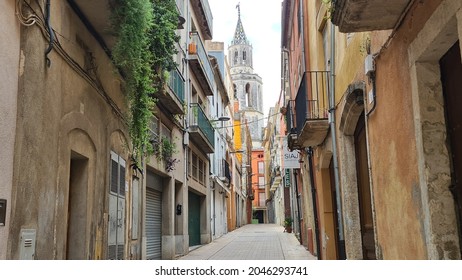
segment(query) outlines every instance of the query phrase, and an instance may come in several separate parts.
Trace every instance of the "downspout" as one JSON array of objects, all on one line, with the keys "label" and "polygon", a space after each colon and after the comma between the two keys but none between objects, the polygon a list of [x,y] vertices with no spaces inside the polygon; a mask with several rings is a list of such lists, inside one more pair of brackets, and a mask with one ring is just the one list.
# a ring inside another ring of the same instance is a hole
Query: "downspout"
[{"label": "downspout", "polygon": [[50,38],[49,44],[48,47],[45,52],[45,57],[47,65],[49,68],[51,65],[51,61],[48,57],[48,54],[52,51],[54,42],[54,36],[53,31],[50,24],[50,0],[47,0],[46,5],[46,14],[45,18],[46,22],[46,27],[48,31]]},{"label": "downspout", "polygon": [[329,118],[330,122],[330,128],[332,135],[332,151],[333,155],[334,175],[335,186],[336,196],[337,216],[338,222],[338,253],[339,259],[346,259],[345,242],[344,237],[343,226],[343,222],[342,207],[340,190],[339,181],[338,160],[337,155],[337,140],[336,135],[335,112],[336,108],[335,101],[335,26],[331,23],[331,59],[330,100]]},{"label": "downspout", "polygon": [[186,1],[186,12],[183,7],[183,12],[185,12],[186,23],[185,46],[185,55],[184,60],[185,64],[183,69],[185,69],[185,99],[184,101],[186,105],[185,108],[185,116],[183,120],[184,129],[183,132],[183,142],[184,162],[185,168],[183,180],[182,200],[183,209],[182,216],[180,220],[183,226],[183,232],[179,233],[184,238],[182,242],[182,253],[187,254],[189,249],[188,247],[185,247],[185,240],[189,230],[189,224],[187,219],[189,218],[189,198],[188,200],[189,192],[188,193],[189,186],[188,179],[189,167],[188,162],[189,156],[189,115],[191,99],[190,78],[189,62],[188,55],[189,57],[188,47],[190,43],[190,28],[191,23],[190,8],[190,1]]},{"label": "downspout", "polygon": [[319,224],[318,213],[317,196],[317,192],[315,187],[314,176],[313,165],[314,167],[313,160],[313,151],[312,147],[309,147],[307,151],[308,155],[309,171],[310,180],[312,196],[313,211],[315,226],[315,238],[316,242],[317,258],[320,259],[321,249],[319,235]]},{"label": "downspout", "polygon": [[300,6],[299,6],[301,17],[301,23],[302,21],[301,27],[302,53],[303,58],[303,62],[305,62],[303,65],[303,72],[307,71],[308,62],[307,59],[305,51],[305,36],[304,31],[305,33],[304,26],[304,10],[303,5],[304,1],[300,1]]}]

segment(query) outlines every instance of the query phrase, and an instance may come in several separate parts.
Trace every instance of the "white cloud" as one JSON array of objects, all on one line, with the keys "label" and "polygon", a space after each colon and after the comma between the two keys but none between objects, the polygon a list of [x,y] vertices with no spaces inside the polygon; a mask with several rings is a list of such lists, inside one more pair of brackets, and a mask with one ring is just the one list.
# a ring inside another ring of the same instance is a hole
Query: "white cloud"
[{"label": "white cloud", "polygon": [[254,72],[263,78],[264,114],[267,115],[270,107],[274,106],[279,97],[280,91],[280,43],[281,37],[280,33],[281,15],[281,0],[236,0],[232,1],[226,0],[208,0],[213,16],[213,41],[220,41],[225,43],[225,48],[227,48],[232,40],[237,22],[238,16],[236,6],[240,1],[241,19],[246,35],[253,47],[254,65]]}]

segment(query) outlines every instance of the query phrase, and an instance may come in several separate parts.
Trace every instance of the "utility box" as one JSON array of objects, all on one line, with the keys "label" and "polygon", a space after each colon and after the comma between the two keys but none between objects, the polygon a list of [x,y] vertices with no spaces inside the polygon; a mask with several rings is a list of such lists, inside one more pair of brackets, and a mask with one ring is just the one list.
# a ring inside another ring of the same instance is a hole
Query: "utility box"
[{"label": "utility box", "polygon": [[374,66],[373,56],[370,54],[366,56],[364,64],[365,66],[365,74],[368,76],[375,71]]},{"label": "utility box", "polygon": [[22,260],[34,260],[35,258],[36,233],[36,229],[22,229],[20,232],[20,250],[19,259]]}]

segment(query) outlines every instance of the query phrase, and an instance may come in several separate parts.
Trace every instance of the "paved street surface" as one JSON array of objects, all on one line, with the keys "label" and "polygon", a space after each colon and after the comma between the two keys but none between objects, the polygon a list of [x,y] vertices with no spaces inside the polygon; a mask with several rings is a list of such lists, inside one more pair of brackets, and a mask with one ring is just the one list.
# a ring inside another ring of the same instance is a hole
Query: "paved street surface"
[{"label": "paved street surface", "polygon": [[312,255],[301,245],[293,233],[284,233],[284,227],[273,224],[249,224],[230,232],[210,243],[190,251],[188,255],[178,258],[181,260],[272,260],[314,260],[317,258]]}]

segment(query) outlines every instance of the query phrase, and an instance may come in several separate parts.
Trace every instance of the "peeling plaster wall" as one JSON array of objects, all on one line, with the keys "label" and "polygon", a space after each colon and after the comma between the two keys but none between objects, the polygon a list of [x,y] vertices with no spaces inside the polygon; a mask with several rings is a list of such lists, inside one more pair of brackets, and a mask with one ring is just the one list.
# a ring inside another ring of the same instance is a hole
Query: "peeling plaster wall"
[{"label": "peeling plaster wall", "polygon": [[[444,191],[450,181],[447,152],[444,151],[445,127],[441,103],[435,99],[440,77],[437,64],[430,67],[419,64],[413,65],[412,51],[422,52],[435,47],[418,42],[422,34],[439,34],[442,28],[435,23],[439,21],[446,22],[449,14],[441,12],[441,7],[451,2],[460,6],[460,1],[428,1],[416,2],[391,41],[390,45],[383,49],[376,61],[377,69],[377,108],[368,120],[369,124],[370,151],[372,167],[372,176],[376,216],[378,257],[386,259],[441,259],[458,257],[452,253],[457,246],[453,241],[456,237],[453,229],[455,225],[453,204],[450,199],[448,190]],[[372,40],[373,53],[379,51],[384,33],[374,32]],[[434,21],[429,19],[440,12],[442,16]],[[415,72],[420,73],[419,83],[416,81]],[[416,57],[428,62],[428,57]],[[443,240],[453,243],[449,247]],[[425,83],[424,90],[421,90],[421,83]],[[452,11],[458,10],[454,5]]]},{"label": "peeling plaster wall", "polygon": [[439,60],[455,42],[459,40],[462,29],[462,5],[461,1],[448,0],[442,2],[436,9],[411,43],[408,51],[409,59],[409,66],[411,70],[412,93],[414,117],[416,121],[415,134],[417,141],[416,145],[419,162],[418,166],[419,172],[419,185],[416,189],[416,197],[420,199],[422,207],[423,225],[423,235],[426,240],[428,259],[457,259],[461,258],[454,201],[448,187],[451,185],[450,157],[446,145],[447,137]]},{"label": "peeling plaster wall", "polygon": [[[37,230],[36,252],[35,259],[66,259],[67,223],[70,163],[72,151],[88,158],[89,164],[86,210],[85,250],[87,259],[104,259],[107,246],[107,201],[110,151],[112,150],[128,161],[128,144],[125,124],[111,109],[104,99],[54,51],[50,52],[51,67],[46,67],[44,53],[47,43],[36,24],[29,27],[21,26],[21,42],[20,46],[24,59],[23,73],[19,80],[18,105],[18,117],[13,178],[12,213],[7,254],[7,259],[19,259],[19,235],[21,229],[33,229]],[[125,107],[120,89],[120,83],[110,60],[91,34],[87,30],[65,1],[57,1],[52,4],[51,24],[60,35],[60,41],[64,48],[76,62],[85,68],[86,47],[90,50],[95,60],[98,76],[104,89],[120,109]],[[126,226],[127,239],[129,237],[127,221]],[[126,180],[130,178],[127,167]],[[128,203],[125,209],[130,209]]]},{"label": "peeling plaster wall", "polygon": [[19,24],[15,14],[15,1],[1,1],[0,6],[1,15],[0,20],[0,48],[2,55],[0,55],[0,63],[3,67],[0,70],[0,76],[2,80],[0,84],[0,142],[3,146],[0,150],[0,187],[0,199],[6,199],[7,203],[6,221],[5,225],[0,226],[0,259],[5,259],[7,250],[7,240],[10,221],[11,205],[11,190],[12,190],[14,147],[17,112],[17,104],[18,82],[20,54],[19,52],[20,34]]}]

